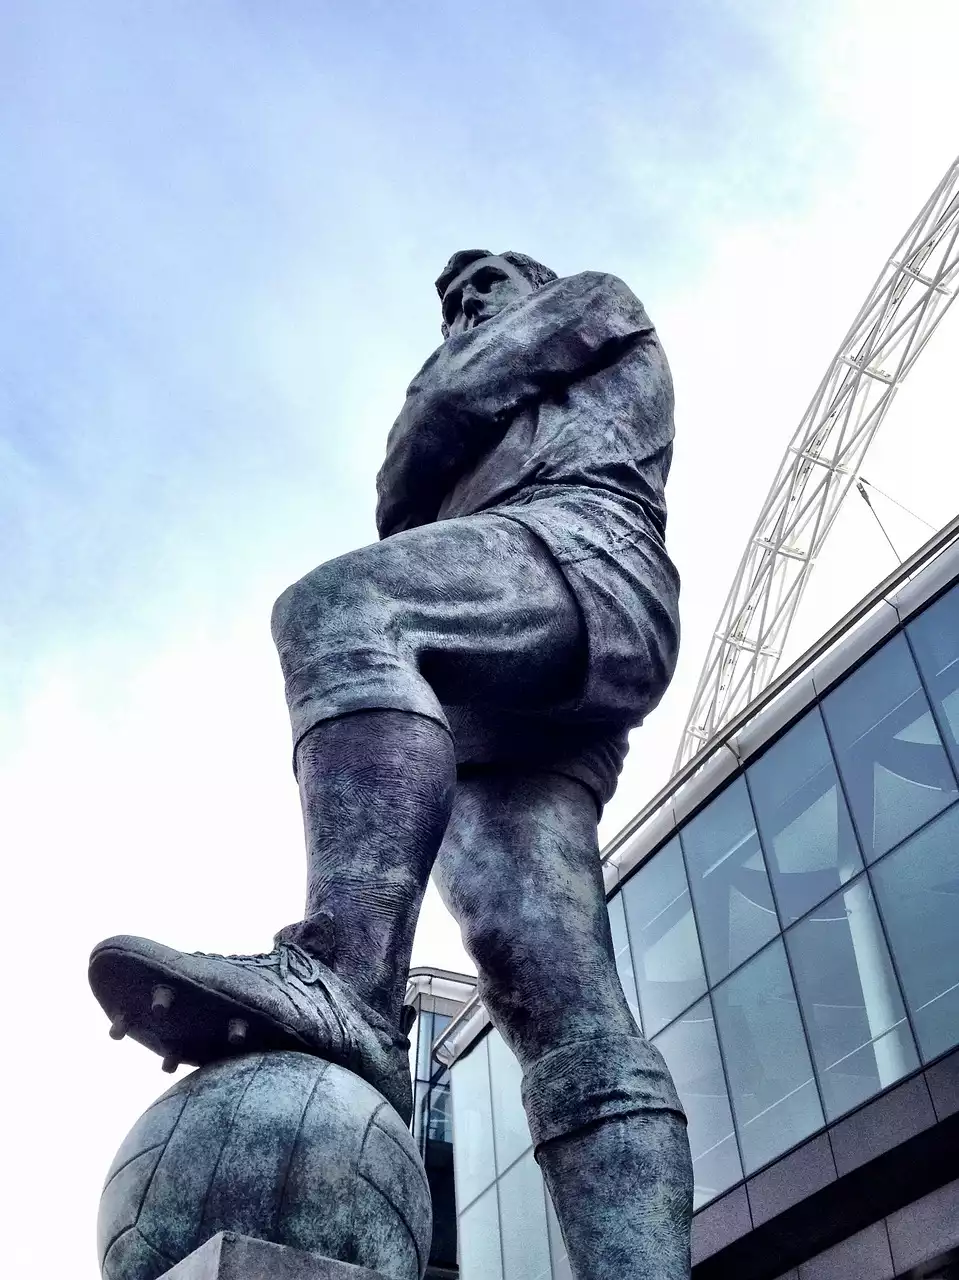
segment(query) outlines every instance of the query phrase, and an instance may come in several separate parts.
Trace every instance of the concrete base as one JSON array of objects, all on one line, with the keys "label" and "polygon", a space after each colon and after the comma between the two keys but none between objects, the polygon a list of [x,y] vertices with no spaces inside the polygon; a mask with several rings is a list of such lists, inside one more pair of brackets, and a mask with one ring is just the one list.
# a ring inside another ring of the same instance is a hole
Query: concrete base
[{"label": "concrete base", "polygon": [[385,1280],[381,1273],[247,1236],[221,1232],[161,1276],[158,1280]]}]

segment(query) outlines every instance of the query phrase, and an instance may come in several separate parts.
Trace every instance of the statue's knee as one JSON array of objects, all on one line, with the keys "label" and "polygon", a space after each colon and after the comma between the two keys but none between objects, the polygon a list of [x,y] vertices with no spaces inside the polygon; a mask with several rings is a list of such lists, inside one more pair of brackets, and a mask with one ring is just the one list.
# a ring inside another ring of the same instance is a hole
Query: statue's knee
[{"label": "statue's knee", "polygon": [[510,958],[512,950],[501,918],[488,894],[482,893],[480,884],[472,883],[467,886],[460,884],[456,914],[459,920],[464,945],[480,972],[497,978],[511,967]]},{"label": "statue's knee", "polygon": [[487,1009],[513,1048],[511,1031],[514,1023],[522,1024],[546,1003],[541,957],[527,949],[525,941],[488,920],[475,921],[472,928],[463,930],[464,945],[476,964],[478,975],[478,990]]}]

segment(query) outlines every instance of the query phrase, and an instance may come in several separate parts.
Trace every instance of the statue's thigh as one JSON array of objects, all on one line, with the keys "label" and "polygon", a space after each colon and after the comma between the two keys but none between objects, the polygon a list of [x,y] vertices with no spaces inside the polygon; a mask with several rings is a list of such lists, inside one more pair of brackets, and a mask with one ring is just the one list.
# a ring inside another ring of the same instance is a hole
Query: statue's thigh
[{"label": "statue's thigh", "polygon": [[488,702],[505,707],[538,711],[575,700],[582,687],[587,650],[580,609],[569,585],[543,543],[518,522],[491,512],[415,528],[321,564],[286,590],[273,606],[272,631],[284,671],[297,670],[329,653],[353,652],[360,667],[379,654],[416,665],[442,703]]}]

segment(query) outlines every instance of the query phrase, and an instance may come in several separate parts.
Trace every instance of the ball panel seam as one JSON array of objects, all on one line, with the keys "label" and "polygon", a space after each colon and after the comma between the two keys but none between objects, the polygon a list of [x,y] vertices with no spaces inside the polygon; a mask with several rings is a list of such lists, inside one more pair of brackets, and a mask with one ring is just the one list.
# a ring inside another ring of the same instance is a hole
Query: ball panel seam
[{"label": "ball panel seam", "polygon": [[[378,1132],[389,1138],[406,1159],[409,1160],[409,1152],[394,1134],[383,1125],[377,1122],[374,1117],[373,1124]],[[418,1161],[409,1161],[416,1170],[422,1182],[425,1189],[429,1192],[429,1185],[425,1170]]]},{"label": "ball panel seam", "polygon": [[[264,1057],[263,1054],[245,1082],[231,1113],[229,1122],[225,1125],[221,1146],[209,1177],[204,1195],[202,1207],[199,1218],[199,1235],[203,1233],[210,1197],[215,1184],[218,1170],[231,1135],[232,1129],[243,1101],[249,1089],[259,1072],[264,1062]],[[205,1243],[205,1238],[198,1243]]]},{"label": "ball panel seam", "polygon": [[394,1201],[381,1186],[376,1183],[362,1170],[357,1170],[357,1177],[361,1179],[384,1200],[389,1204],[407,1231],[415,1252],[419,1269],[419,1274],[423,1274],[425,1268],[418,1241],[404,1212]]},{"label": "ball panel seam", "polygon": [[166,1139],[143,1148],[135,1154],[131,1156],[118,1167],[111,1172],[102,1189],[101,1195],[106,1192],[118,1176],[126,1170],[132,1164],[144,1156],[150,1153],[166,1146],[167,1139]]},{"label": "ball panel seam", "polygon": [[289,1178],[307,1114],[310,1106],[321,1083],[326,1079],[329,1064],[326,1063],[327,1070],[317,1076],[303,1107],[294,1140],[291,1146],[284,1173],[273,1226],[274,1236],[278,1230],[282,1216]]},{"label": "ball panel seam", "polygon": [[111,1280],[109,1272],[108,1263],[110,1253],[128,1234],[135,1234],[146,1247],[159,1258],[168,1270],[176,1264],[176,1260],[169,1257],[151,1243],[136,1224],[125,1229],[113,1241],[104,1256],[102,1267],[102,1273],[106,1280]]}]

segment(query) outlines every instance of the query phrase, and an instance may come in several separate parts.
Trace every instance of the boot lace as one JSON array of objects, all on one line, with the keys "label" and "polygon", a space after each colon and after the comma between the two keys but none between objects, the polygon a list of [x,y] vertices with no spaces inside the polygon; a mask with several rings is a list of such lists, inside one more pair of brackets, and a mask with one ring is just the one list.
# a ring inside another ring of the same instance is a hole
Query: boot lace
[{"label": "boot lace", "polygon": [[230,954],[223,956],[213,953],[194,952],[193,955],[204,958],[221,959],[253,967],[276,969],[281,980],[286,981],[292,976],[307,985],[317,984],[322,976],[320,967],[317,961],[299,946],[291,942],[279,942],[275,948],[269,952],[245,954]]}]

